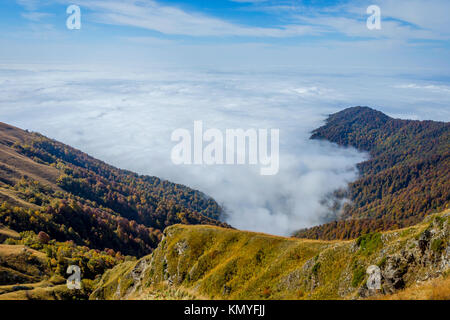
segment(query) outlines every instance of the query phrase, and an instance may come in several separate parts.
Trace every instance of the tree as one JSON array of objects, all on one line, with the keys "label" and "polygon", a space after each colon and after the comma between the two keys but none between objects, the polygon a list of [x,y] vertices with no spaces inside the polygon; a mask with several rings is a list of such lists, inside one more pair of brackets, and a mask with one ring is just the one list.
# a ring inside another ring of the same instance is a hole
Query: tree
[{"label": "tree", "polygon": [[38,234],[38,239],[40,243],[44,244],[48,244],[48,243],[50,240],[50,236],[46,233],[42,231],[41,230]]}]

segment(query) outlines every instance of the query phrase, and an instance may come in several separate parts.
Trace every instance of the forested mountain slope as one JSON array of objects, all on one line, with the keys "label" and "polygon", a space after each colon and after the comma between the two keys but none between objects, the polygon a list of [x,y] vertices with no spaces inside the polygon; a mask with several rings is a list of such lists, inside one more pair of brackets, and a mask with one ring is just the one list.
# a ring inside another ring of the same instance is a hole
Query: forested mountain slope
[{"label": "forested mountain slope", "polygon": [[106,248],[129,255],[140,256],[150,253],[157,245],[165,228],[170,225],[178,223],[193,224],[206,224],[228,226],[216,220],[221,214],[221,208],[215,201],[202,193],[181,185],[162,180],[156,177],[143,176],[111,166],[71,147],[45,137],[37,133],[32,133],[0,122],[0,224],[17,232],[32,231],[36,234],[42,231],[56,241],[72,241],[76,244],[102,250]]},{"label": "forested mountain slope", "polygon": [[450,201],[450,123],[431,121],[420,121],[393,119],[382,113],[367,107],[349,108],[329,116],[325,125],[313,131],[311,139],[325,139],[343,146],[350,146],[369,152],[370,159],[359,164],[360,178],[349,185],[349,191],[344,195],[352,201],[345,207],[341,220],[298,232],[296,235],[300,237],[327,239],[341,239],[354,238],[364,233],[377,230],[386,230],[413,225],[419,222],[427,215],[447,208]]}]

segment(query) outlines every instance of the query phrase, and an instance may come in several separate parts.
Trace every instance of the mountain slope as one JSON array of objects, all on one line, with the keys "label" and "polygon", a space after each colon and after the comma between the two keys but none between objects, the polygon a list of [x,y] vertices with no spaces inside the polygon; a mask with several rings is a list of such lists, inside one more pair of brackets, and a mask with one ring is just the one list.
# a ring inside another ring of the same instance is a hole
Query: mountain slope
[{"label": "mountain slope", "polygon": [[[352,241],[324,241],[277,237],[263,234],[206,226],[195,226],[175,225],[166,229],[164,238],[152,254],[137,261],[123,263],[106,272],[90,298],[96,299],[248,299],[338,299],[364,298],[377,294],[390,294],[424,281],[439,277],[448,278],[450,263],[450,210],[430,217],[421,224],[401,230],[366,235]],[[378,292],[369,290],[366,285],[366,270],[369,265],[378,265],[382,275],[382,290]]]},{"label": "mountain slope", "polygon": [[0,122],[0,223],[16,232],[31,231],[37,234],[42,231],[57,241],[72,241],[76,244],[102,250],[109,248],[122,253],[137,256],[148,254],[159,242],[162,230],[168,226],[176,223],[226,225],[216,220],[221,214],[221,209],[214,200],[199,192],[184,186],[168,182],[155,177],[141,176],[129,171],[118,169],[66,145],[47,138],[37,133],[31,133]]},{"label": "mountain slope", "polygon": [[448,182],[450,178],[450,123],[431,121],[420,121],[393,119],[378,111],[365,107],[349,108],[329,116],[325,125],[313,131],[311,139],[325,139],[343,146],[350,146],[369,152],[370,159],[359,164],[360,178],[349,185],[349,189],[345,196],[351,200],[351,204],[345,207],[341,220],[298,232],[296,236],[317,239],[343,239],[354,238],[363,233],[380,230],[386,230],[413,225],[419,222],[428,214],[447,208],[450,201],[450,190]]}]

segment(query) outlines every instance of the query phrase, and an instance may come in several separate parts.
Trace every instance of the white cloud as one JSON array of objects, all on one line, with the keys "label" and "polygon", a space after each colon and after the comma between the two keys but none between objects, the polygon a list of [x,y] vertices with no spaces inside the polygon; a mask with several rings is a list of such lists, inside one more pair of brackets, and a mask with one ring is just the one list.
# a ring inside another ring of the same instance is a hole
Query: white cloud
[{"label": "white cloud", "polygon": [[32,11],[34,12],[25,12],[21,14],[21,16],[28,20],[36,22],[40,21],[51,16],[52,16],[52,14],[43,12],[36,12]]},{"label": "white cloud", "polygon": [[39,0],[16,0],[17,3],[22,6],[26,9],[32,11],[38,9],[43,3],[43,1]]},{"label": "white cloud", "polygon": [[331,94],[336,95],[337,93],[332,90],[325,88],[321,88],[316,86],[312,86],[310,87],[300,87],[292,89],[291,90],[301,96],[307,97],[308,96],[316,96],[321,97],[325,95]]},{"label": "white cloud", "polygon": [[402,1],[390,0],[381,0],[379,5],[382,9],[382,15],[389,17],[398,19],[413,24],[422,28],[422,29],[429,30],[438,35],[448,37],[450,36],[450,25],[448,21],[448,12],[450,12],[450,2],[446,0],[433,0],[429,1],[417,0]]},{"label": "white cloud", "polygon": [[405,89],[415,89],[432,91],[438,93],[445,93],[450,94],[450,87],[445,85],[420,85],[413,83],[409,83],[411,84],[405,84],[393,86],[396,88]]},{"label": "white cloud", "polygon": [[[358,105],[385,106],[377,108],[390,114],[405,114],[422,119],[427,118],[449,119],[448,100],[432,99],[436,93],[430,92],[426,103],[422,103],[423,93],[412,94],[394,86],[400,81],[386,77],[369,76],[362,78],[359,73],[335,74],[308,71],[276,70],[253,72],[227,72],[147,69],[143,67],[138,71],[113,71],[109,65],[107,71],[83,68],[47,66],[0,66],[0,116],[2,121],[40,132],[76,147],[112,164],[144,174],[154,175],[192,186],[212,196],[230,211],[229,223],[239,228],[286,235],[296,229],[321,223],[329,211],[320,201],[334,190],[345,186],[356,177],[355,164],[363,159],[361,153],[336,147],[328,143],[308,140],[309,132],[320,125],[327,115],[348,106]],[[171,131],[178,128],[192,129],[193,120],[203,120],[205,128],[279,128],[281,148],[280,173],[275,176],[260,176],[259,167],[233,166],[173,166],[170,160],[170,150],[174,144],[170,140]]]},{"label": "white cloud", "polygon": [[175,7],[162,5],[153,0],[135,1],[87,1],[79,0],[79,5],[94,11],[95,15],[96,21],[106,24],[129,26],[158,31],[164,34],[173,35],[202,36],[239,36],[262,37],[283,37],[298,36],[307,34],[311,34],[317,32],[311,26],[295,25],[281,26],[278,28],[251,27],[230,23],[221,19],[209,16],[196,12],[188,12]]},{"label": "white cloud", "polygon": [[[363,158],[359,153],[308,139],[309,131],[321,123],[325,109],[317,109],[317,99],[332,99],[316,95],[322,90],[317,86],[292,85],[291,81],[235,73],[231,74],[187,72],[178,72],[124,73],[44,70],[34,71],[26,69],[0,72],[0,116],[6,121],[22,127],[38,131],[72,145],[120,167],[135,170],[140,173],[155,175],[197,188],[212,196],[229,210],[229,223],[239,228],[286,235],[298,228],[320,223],[328,211],[319,201],[336,188],[343,187],[356,176],[354,165]],[[281,153],[280,174],[270,177],[260,175],[258,166],[174,166],[170,160],[170,150],[174,144],[170,140],[170,133],[179,127],[192,130],[193,120],[203,120],[205,127],[228,128],[281,128]],[[295,89],[306,87],[316,94],[302,96],[301,101]]]}]

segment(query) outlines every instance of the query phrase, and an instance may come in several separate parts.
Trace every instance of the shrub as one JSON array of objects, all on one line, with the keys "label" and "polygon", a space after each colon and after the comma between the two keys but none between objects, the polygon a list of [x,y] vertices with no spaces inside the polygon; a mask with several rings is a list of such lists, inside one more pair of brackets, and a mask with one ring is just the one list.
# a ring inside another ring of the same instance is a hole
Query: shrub
[{"label": "shrub", "polygon": [[434,219],[434,222],[442,229],[445,222],[445,218],[438,216],[437,215]]},{"label": "shrub", "polygon": [[377,265],[378,267],[383,268],[384,268],[384,265],[385,267],[387,261],[387,257],[383,257],[379,263]]},{"label": "shrub", "polygon": [[266,287],[263,291],[262,296],[263,294],[264,298],[269,298],[271,294],[271,292],[270,288]]},{"label": "shrub", "polygon": [[371,233],[360,236],[357,240],[356,243],[360,248],[360,252],[361,252],[367,255],[370,255],[375,252],[378,248],[382,246],[382,243],[381,234],[377,232],[375,233]]},{"label": "shrub", "polygon": [[436,239],[432,241],[431,245],[431,249],[437,253],[439,253],[443,251],[445,247],[445,241],[442,239]]},{"label": "shrub", "polygon": [[318,262],[313,266],[312,270],[313,274],[317,276],[318,272],[320,268],[320,264],[321,266],[320,262]]},{"label": "shrub", "polygon": [[39,242],[43,243],[44,244],[48,244],[48,243],[50,240],[50,238],[48,234],[42,231],[40,231],[37,237],[38,237]]},{"label": "shrub", "polygon": [[365,276],[365,269],[361,266],[360,266],[356,268],[353,273],[352,285],[353,287],[357,287],[363,280]]}]

